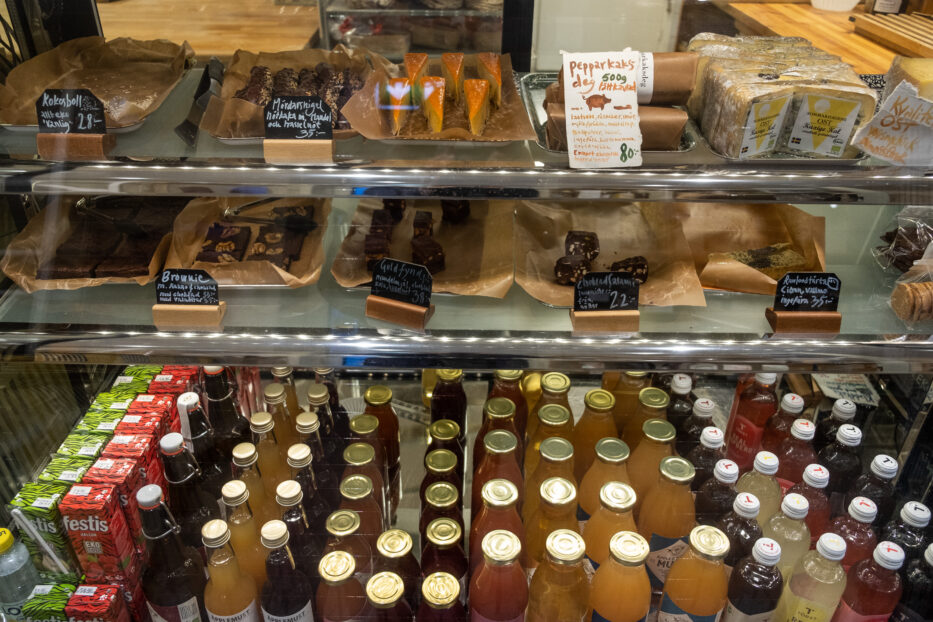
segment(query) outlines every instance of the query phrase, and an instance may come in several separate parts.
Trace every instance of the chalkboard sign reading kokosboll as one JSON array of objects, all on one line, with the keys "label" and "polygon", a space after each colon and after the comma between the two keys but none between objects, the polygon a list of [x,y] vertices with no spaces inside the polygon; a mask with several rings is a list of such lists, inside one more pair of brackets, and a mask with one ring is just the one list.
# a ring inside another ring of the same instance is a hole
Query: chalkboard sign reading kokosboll
[{"label": "chalkboard sign reading kokosboll", "polygon": [[36,101],[39,132],[65,134],[77,133],[92,134],[106,134],[106,119],[103,103],[87,89],[46,89]]},{"label": "chalkboard sign reading kokosboll", "polygon": [[777,311],[821,311],[836,312],[838,306],[841,288],[841,281],[834,273],[812,272],[789,272],[779,280],[776,291],[773,308]]},{"label": "chalkboard sign reading kokosboll", "polygon": [[592,272],[582,277],[575,286],[574,295],[574,311],[632,311],[638,309],[639,282],[627,274],[618,272]]},{"label": "chalkboard sign reading kokosboll", "polygon": [[379,261],[374,268],[371,295],[399,301],[426,308],[430,307],[432,287],[432,276],[425,266],[386,258]]},{"label": "chalkboard sign reading kokosboll", "polygon": [[265,139],[331,140],[333,136],[333,121],[331,108],[319,96],[276,96],[264,107]]},{"label": "chalkboard sign reading kokosboll", "polygon": [[206,305],[219,305],[218,283],[204,270],[186,269],[165,269],[160,275],[156,283],[157,304]]}]

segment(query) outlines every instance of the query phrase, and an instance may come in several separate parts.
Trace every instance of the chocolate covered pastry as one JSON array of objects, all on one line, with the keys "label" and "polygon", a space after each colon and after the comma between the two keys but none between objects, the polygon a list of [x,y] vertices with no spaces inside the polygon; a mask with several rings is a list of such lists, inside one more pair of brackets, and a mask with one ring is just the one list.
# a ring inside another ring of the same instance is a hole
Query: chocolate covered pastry
[{"label": "chocolate covered pastry", "polygon": [[632,256],[616,262],[610,265],[610,270],[614,272],[619,272],[628,273],[637,281],[642,284],[645,283],[648,277],[648,264],[646,258],[642,256]]},{"label": "chocolate covered pastry", "polygon": [[[263,260],[271,263],[284,270],[288,269],[292,259],[287,253],[283,241],[284,231],[278,231],[276,232],[267,232],[264,236],[261,232],[257,240],[250,244],[247,253],[245,261],[258,261]],[[268,239],[272,241],[263,241]]]},{"label": "chocolate covered pastry", "polygon": [[251,233],[249,228],[220,223],[213,223],[208,231],[201,250],[196,257],[196,261],[219,263],[229,263],[239,261],[243,258]]},{"label": "chocolate covered pastry", "polygon": [[383,207],[391,213],[393,220],[397,223],[402,220],[406,207],[406,203],[405,199],[390,199],[386,198],[382,199]]},{"label": "chocolate covered pastry", "polygon": [[413,237],[432,236],[433,232],[433,216],[430,211],[420,210],[416,211],[413,223]]},{"label": "chocolate covered pastry", "polygon": [[554,271],[556,281],[562,285],[572,285],[576,283],[591,270],[589,263],[583,255],[568,255],[557,260]]},{"label": "chocolate covered pastry", "polygon": [[236,98],[243,99],[260,106],[265,106],[271,98],[273,91],[273,77],[270,69],[265,66],[254,66],[250,72],[250,78],[246,85],[235,94]]},{"label": "chocolate covered pastry", "polygon": [[568,255],[582,255],[588,262],[592,262],[599,254],[599,242],[595,232],[576,230],[571,230],[566,234],[565,241],[565,253]]},{"label": "chocolate covered pastry", "polygon": [[369,234],[365,237],[364,248],[364,256],[367,266],[367,270],[372,271],[377,263],[384,258],[389,257],[389,242],[387,238],[378,234]]},{"label": "chocolate covered pastry", "polygon": [[374,210],[372,217],[369,230],[370,234],[383,236],[387,239],[391,239],[392,232],[394,228],[395,222],[389,210],[385,209]]},{"label": "chocolate covered pastry", "polygon": [[[275,226],[261,226],[255,242],[261,243],[269,248],[280,247],[285,256],[292,260],[297,259],[300,255],[304,240],[304,235],[296,231]],[[265,254],[271,254],[268,250]]]},{"label": "chocolate covered pastry", "polygon": [[293,68],[285,68],[275,73],[273,80],[273,96],[282,96],[299,95],[298,90],[299,82],[298,75]]},{"label": "chocolate covered pastry", "polygon": [[445,269],[445,254],[441,245],[432,237],[425,236],[420,237],[416,237],[411,240],[412,257],[413,263],[424,265],[432,275]]}]

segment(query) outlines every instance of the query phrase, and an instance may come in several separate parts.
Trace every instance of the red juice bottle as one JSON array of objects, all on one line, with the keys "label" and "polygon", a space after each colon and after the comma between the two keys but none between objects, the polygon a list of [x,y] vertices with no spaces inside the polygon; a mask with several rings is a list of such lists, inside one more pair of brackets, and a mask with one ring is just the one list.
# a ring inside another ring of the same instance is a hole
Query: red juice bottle
[{"label": "red juice bottle", "polygon": [[420,499],[423,507],[425,503],[425,494],[427,489],[431,484],[442,481],[448,482],[456,488],[458,492],[462,491],[462,481],[457,472],[457,456],[449,450],[443,449],[437,449],[427,453],[424,460],[426,472],[420,487]]},{"label": "red juice bottle", "polygon": [[777,566],[780,560],[781,552],[780,544],[769,538],[760,538],[754,543],[751,555],[740,560],[734,569],[730,577],[727,600],[720,622],[748,622],[758,620],[772,620],[783,590],[783,577]]},{"label": "red juice bottle", "polygon": [[413,610],[417,610],[421,595],[421,581],[422,577],[420,565],[413,553],[413,539],[408,533],[400,529],[391,529],[382,533],[377,541],[377,554],[373,559],[374,579],[379,573],[390,572],[397,574],[404,583],[404,597],[408,604]]},{"label": "red juice bottle", "polygon": [[693,384],[692,379],[688,374],[678,373],[672,376],[668,392],[670,399],[667,409],[667,420],[674,425],[678,435],[682,427],[692,413],[694,400],[690,396]]},{"label": "red juice bottle", "polygon": [[462,383],[462,370],[452,369],[437,369],[437,375],[438,379],[433,391],[431,399],[431,419],[432,423],[439,420],[448,419],[457,423],[460,429],[460,443],[465,445],[466,433],[466,422],[467,400]]},{"label": "red juice bottle", "polygon": [[439,449],[445,449],[450,451],[456,456],[456,472],[461,482],[465,481],[465,457],[464,448],[460,440],[460,427],[456,422],[443,419],[431,423],[428,429],[428,443],[425,452],[426,456],[432,451]]},{"label": "red juice bottle", "polygon": [[421,566],[422,576],[426,577],[439,572],[447,573],[456,578],[459,584],[459,592],[462,596],[461,602],[466,604],[466,594],[468,586],[470,566],[467,560],[462,544],[462,529],[456,521],[446,518],[434,519],[428,526],[426,534],[427,540],[423,548],[421,559]]},{"label": "red juice bottle", "polygon": [[857,562],[870,557],[877,543],[877,538],[872,526],[877,514],[877,506],[873,501],[865,497],[856,497],[849,505],[847,514],[835,517],[831,522],[828,528],[829,532],[837,534],[846,541],[846,551],[841,564],[846,571]]},{"label": "red juice bottle", "polygon": [[512,433],[517,440],[517,446],[515,454],[521,468],[524,461],[524,452],[523,435],[519,433],[515,419],[516,410],[515,405],[510,399],[502,397],[487,399],[483,409],[483,423],[475,439],[473,449],[473,466],[475,471],[482,462],[485,454],[484,440],[487,434],[494,430],[506,430]]},{"label": "red juice bottle", "polygon": [[908,561],[902,572],[903,586],[903,595],[891,619],[897,622],[926,622],[933,619],[933,543],[926,548],[923,558]]},{"label": "red juice bottle", "polygon": [[863,622],[888,620],[900,600],[902,590],[902,586],[898,571],[904,563],[904,551],[895,543],[884,541],[878,544],[874,550],[872,558],[862,560],[850,568],[847,574],[845,590],[831,622]]},{"label": "red juice bottle", "polygon": [[472,484],[471,505],[472,516],[475,517],[482,504],[482,489],[485,483],[493,479],[502,478],[510,480],[519,489],[519,496],[517,507],[521,511],[523,499],[523,475],[519,466],[516,452],[517,446],[517,439],[511,432],[504,430],[493,430],[484,437],[485,454],[482,463],[477,465]]},{"label": "red juice bottle", "polygon": [[869,498],[877,505],[878,511],[872,527],[880,528],[890,517],[893,512],[895,501],[895,492],[893,482],[898,472],[898,464],[895,459],[884,454],[878,454],[872,459],[869,472],[859,476],[847,491],[846,498],[847,505],[856,497],[861,496]]},{"label": "red juice bottle", "polygon": [[727,457],[737,463],[742,472],[750,469],[759,450],[765,425],[777,408],[777,399],[775,391],[776,373],[759,373],[755,375],[754,383],[741,392],[737,401],[736,411],[730,420],[727,436]]},{"label": "red juice bottle", "polygon": [[816,463],[818,458],[811,444],[815,431],[815,425],[807,419],[796,419],[791,430],[791,436],[783,441],[776,454],[779,460],[779,467],[776,475],[778,482],[785,494],[793,485],[802,481],[804,470],[808,464]]},{"label": "red juice bottle", "polygon": [[810,504],[808,513],[805,521],[811,535],[811,543],[815,543],[819,536],[826,532],[831,518],[831,510],[829,500],[824,492],[830,476],[827,468],[819,464],[808,464],[803,473],[803,481],[794,485],[788,492],[800,494],[806,498]]},{"label": "red juice bottle", "polygon": [[760,508],[759,500],[752,493],[742,493],[737,495],[733,504],[732,510],[713,525],[726,534],[730,543],[729,551],[724,559],[726,570],[730,575],[740,560],[752,554],[755,542],[762,537],[762,531],[757,519]]},{"label": "red juice bottle", "polygon": [[927,506],[917,501],[909,501],[901,508],[899,520],[893,520],[886,525],[881,534],[883,540],[894,542],[904,550],[906,561],[922,557],[927,544],[926,529],[930,522],[931,512]]},{"label": "red juice bottle", "polygon": [[470,589],[470,617],[473,622],[522,622],[529,597],[527,577],[519,562],[523,547],[518,537],[509,531],[496,530],[488,533],[483,539],[482,546],[483,560],[471,578]]},{"label": "red juice bottle", "polygon": [[396,573],[389,571],[384,571],[373,575],[367,583],[366,588],[367,604],[358,618],[370,622],[412,622],[413,618],[412,608],[405,598],[406,587],[403,579]]},{"label": "red juice bottle", "polygon": [[693,464],[696,474],[691,485],[691,490],[696,491],[712,476],[717,462],[724,457],[723,445],[724,441],[724,436],[721,430],[713,426],[707,426],[702,432],[699,446],[695,447],[685,458]]},{"label": "red juice bottle", "polygon": [[379,421],[378,429],[380,439],[383,445],[387,467],[388,479],[386,483],[389,491],[388,505],[389,509],[388,524],[394,524],[401,494],[400,471],[400,434],[398,418],[391,403],[392,393],[388,387],[379,385],[369,387],[364,394],[366,405],[364,413],[375,416]]},{"label": "red juice bottle", "polygon": [[[819,450],[819,462],[829,470],[829,482],[825,490],[830,502],[831,511],[833,515],[843,514],[845,510],[845,495],[847,487],[862,473],[862,465],[859,448],[862,438],[862,434],[859,428],[851,424],[844,424],[838,427],[835,441]],[[819,424],[817,428],[819,434]]]},{"label": "red juice bottle", "polygon": [[438,572],[426,576],[422,585],[422,602],[416,616],[416,622],[466,622],[467,614],[462,601],[466,599],[461,594],[460,585],[456,578],[448,573]]},{"label": "red juice bottle", "polygon": [[717,462],[712,477],[697,491],[695,502],[696,520],[698,524],[713,525],[722,517],[729,512],[732,507],[737,494],[735,487],[739,473],[737,465],[731,460],[724,459]]},{"label": "red juice bottle", "polygon": [[523,374],[521,370],[496,370],[492,386],[486,399],[497,397],[505,397],[512,401],[515,406],[515,425],[520,434],[518,438],[523,440],[528,418],[528,406],[521,389],[520,382]]},{"label": "red juice bottle", "polygon": [[851,424],[854,420],[857,410],[856,404],[846,399],[837,399],[833,405],[831,413],[818,419],[816,435],[814,441],[814,445],[818,452],[834,441],[839,427],[844,424]]},{"label": "red juice bottle", "polygon": [[494,479],[485,484],[482,491],[483,506],[477,514],[476,519],[471,522],[469,542],[469,560],[472,574],[484,559],[481,544],[487,534],[496,530],[506,530],[516,535],[523,544],[525,540],[525,531],[522,520],[516,508],[518,500],[518,491],[513,483],[505,479]]},{"label": "red juice bottle", "polygon": [[786,393],[782,398],[780,408],[769,419],[766,425],[762,436],[761,449],[767,451],[776,452],[783,441],[791,435],[791,429],[794,421],[799,418],[804,408],[804,401],[801,396],[793,393]]},{"label": "red juice bottle", "polygon": [[717,406],[713,400],[706,398],[696,400],[693,404],[692,413],[676,430],[675,447],[679,456],[686,457],[694,447],[698,446],[703,429],[713,425],[712,418]]}]

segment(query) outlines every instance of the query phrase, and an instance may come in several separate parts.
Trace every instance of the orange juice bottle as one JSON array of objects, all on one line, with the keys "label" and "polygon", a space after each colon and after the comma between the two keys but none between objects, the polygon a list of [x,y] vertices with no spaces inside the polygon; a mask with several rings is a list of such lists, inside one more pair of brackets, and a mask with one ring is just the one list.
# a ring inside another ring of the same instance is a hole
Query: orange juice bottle
[{"label": "orange juice bottle", "polygon": [[728,579],[723,560],[729,549],[729,540],[723,532],[712,526],[702,525],[694,528],[689,535],[689,550],[673,563],[665,583],[658,614],[658,622],[679,622],[686,620],[701,622],[717,620],[727,602]]},{"label": "orange juice bottle", "polygon": [[632,513],[636,497],[634,490],[629,485],[619,482],[607,482],[600,491],[600,507],[583,526],[583,538],[586,544],[586,555],[594,569],[598,569],[610,555],[609,547],[612,536],[621,531],[638,531]]},{"label": "orange juice bottle", "polygon": [[595,445],[601,439],[607,437],[618,437],[618,432],[616,428],[612,412],[616,400],[611,393],[602,389],[595,389],[588,392],[585,397],[585,409],[581,417],[574,427],[573,434],[573,440],[575,459],[575,472],[577,481],[581,480],[595,459]]},{"label": "orange juice bottle", "polygon": [[625,427],[628,420],[638,410],[639,394],[641,390],[651,385],[651,377],[647,372],[639,371],[626,371],[617,376],[611,372],[603,375],[603,388],[610,391],[616,400],[613,412],[614,420],[620,433]]},{"label": "orange juice bottle", "polygon": [[[283,447],[289,447],[299,441],[294,419],[300,412],[292,413],[287,402],[288,396],[286,385],[274,382],[265,387],[263,394],[266,408],[274,421],[277,438]],[[292,386],[292,397],[298,400],[294,394],[294,386]],[[294,404],[297,411],[297,400]]]},{"label": "orange juice bottle", "polygon": [[526,477],[534,473],[540,458],[539,449],[542,442],[548,437],[560,437],[572,442],[573,432],[573,420],[570,411],[566,408],[558,404],[547,404],[538,410],[538,425],[533,436],[525,448],[524,469]]},{"label": "orange juice bottle", "polygon": [[649,553],[649,543],[639,534],[631,532],[619,532],[612,537],[609,544],[609,556],[606,563],[602,564],[593,577],[590,593],[590,605],[593,622],[642,622],[649,612],[652,592],[645,566],[645,561]]},{"label": "orange juice bottle", "polygon": [[239,480],[233,480],[222,486],[222,497],[226,510],[232,546],[242,569],[253,577],[258,588],[262,587],[266,580],[266,570],[265,565],[266,551],[261,543],[258,523],[254,517],[249,504],[249,492],[245,483]]},{"label": "orange juice bottle", "polygon": [[[538,412],[545,404],[559,404],[572,413],[568,399],[568,394],[570,387],[570,380],[566,375],[556,372],[550,372],[540,376],[540,397],[536,400],[532,400],[526,386],[526,380],[531,385],[531,377],[526,376],[522,383],[525,396],[529,403],[529,416],[525,432],[525,438],[526,444],[533,437],[538,424]],[[534,401],[534,407],[530,406]]]},{"label": "orange juice bottle", "polygon": [[642,440],[642,427],[645,421],[652,419],[666,419],[667,408],[670,402],[669,396],[661,389],[654,387],[648,387],[640,391],[638,398],[638,409],[626,422],[624,429],[619,431],[619,436],[628,444],[633,452]]},{"label": "orange juice bottle", "polygon": [[251,502],[251,506],[254,510],[257,518],[262,524],[278,518],[278,509],[268,493],[265,485],[263,476],[258,467],[258,454],[255,446],[251,443],[239,443],[233,448],[232,455],[234,467],[234,475],[246,484]]},{"label": "orange juice bottle", "polygon": [[688,548],[687,539],[695,524],[694,500],[689,487],[695,473],[693,466],[686,460],[679,457],[669,456],[662,460],[659,467],[660,477],[657,485],[649,492],[642,505],[637,520],[639,531],[649,542],[651,550],[647,563],[650,578],[655,589],[660,590],[674,561],[680,557]]},{"label": "orange juice bottle", "polygon": [[269,490],[274,490],[278,484],[290,478],[290,471],[287,464],[286,445],[280,447],[277,440],[274,421],[270,413],[266,412],[257,412],[252,414],[250,421],[250,427],[258,455],[258,465],[263,477],[265,486]]},{"label": "orange juice bottle", "polygon": [[201,537],[207,553],[209,579],[204,591],[204,604],[211,620],[234,618],[243,622],[259,622],[261,618],[258,601],[258,589],[252,576],[242,571],[230,542],[231,535],[226,523],[222,520],[214,519],[205,523],[201,530]]},{"label": "orange juice bottle", "polygon": [[520,389],[527,403],[528,410],[530,416],[541,396],[542,392],[541,380],[542,376],[541,372],[529,370],[525,370],[520,381]]},{"label": "orange juice bottle", "polygon": [[636,503],[635,516],[638,517],[641,505],[645,499],[649,490],[655,486],[658,480],[658,469],[662,459],[673,454],[673,445],[675,437],[675,431],[673,425],[663,419],[651,419],[643,424],[644,441],[637,450],[633,451],[628,463],[628,470],[630,482],[636,493]]},{"label": "orange juice bottle", "polygon": [[483,423],[475,439],[473,449],[473,464],[475,469],[482,463],[485,452],[484,441],[487,434],[494,430],[506,430],[512,433],[517,439],[516,458],[521,468],[525,456],[523,442],[515,422],[516,406],[510,399],[503,397],[495,397],[487,400],[483,409]]},{"label": "orange juice bottle", "polygon": [[600,507],[600,491],[603,485],[611,481],[620,482],[630,485],[627,464],[630,454],[628,446],[622,441],[613,437],[608,437],[599,440],[596,445],[596,458],[580,483],[578,498],[578,520],[585,521]]},{"label": "orange juice bottle", "polygon": [[527,548],[526,569],[532,571],[546,559],[546,542],[549,535],[556,529],[565,529],[579,533],[579,526],[576,516],[576,488],[572,482],[563,478],[557,477],[545,480],[540,486],[541,504],[526,526],[526,544]]},{"label": "orange juice bottle", "polygon": [[560,529],[552,532],[546,539],[547,557],[535,573],[529,588],[529,600],[524,622],[583,622],[588,619],[589,595],[589,580],[583,566],[584,552],[584,543],[576,532]]},{"label": "orange juice bottle", "polygon": [[575,483],[573,464],[573,447],[567,439],[556,437],[547,438],[541,445],[540,450],[541,460],[533,473],[525,479],[524,492],[524,501],[522,507],[522,517],[525,522],[529,521],[540,504],[540,486],[547,479],[554,477],[561,477]]}]

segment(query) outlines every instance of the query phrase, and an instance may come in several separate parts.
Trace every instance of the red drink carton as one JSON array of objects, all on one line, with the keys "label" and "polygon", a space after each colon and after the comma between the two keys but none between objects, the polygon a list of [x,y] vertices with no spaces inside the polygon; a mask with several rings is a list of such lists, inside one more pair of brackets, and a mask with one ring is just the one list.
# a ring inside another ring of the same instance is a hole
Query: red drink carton
[{"label": "red drink carton", "polygon": [[149,411],[128,414],[124,415],[114,430],[115,435],[147,434],[160,438],[165,434],[169,432],[168,427],[168,418],[167,413]]},{"label": "red drink carton", "polygon": [[137,396],[128,409],[128,413],[148,412],[146,413],[157,412],[164,413],[169,423],[169,429],[173,432],[180,432],[180,421],[175,404],[176,395],[145,393]]},{"label": "red drink carton", "polygon": [[89,470],[83,480],[84,484],[109,484],[115,487],[122,510],[133,539],[138,557],[144,564],[147,559],[147,553],[136,500],[136,493],[143,484],[140,474],[135,461],[131,459],[118,459],[102,458],[97,460]]},{"label": "red drink carton", "polygon": [[101,457],[115,459],[130,459],[135,461],[143,482],[147,484],[155,484],[165,489],[165,483],[164,474],[158,452],[158,442],[153,434],[136,434],[124,435],[120,434],[113,437],[101,453]]},{"label": "red drink carton", "polygon": [[164,369],[162,374],[158,375],[149,383],[148,393],[164,393],[176,395],[189,391],[191,383],[192,376],[188,375],[165,373]]},{"label": "red drink carton", "polygon": [[68,622],[129,622],[130,616],[124,598],[118,585],[80,585],[69,599],[64,611],[68,617]]},{"label": "red drink carton", "polygon": [[149,611],[147,607],[141,581],[131,585],[125,582],[118,583],[119,588],[130,617],[135,622],[150,622],[151,618]]}]

